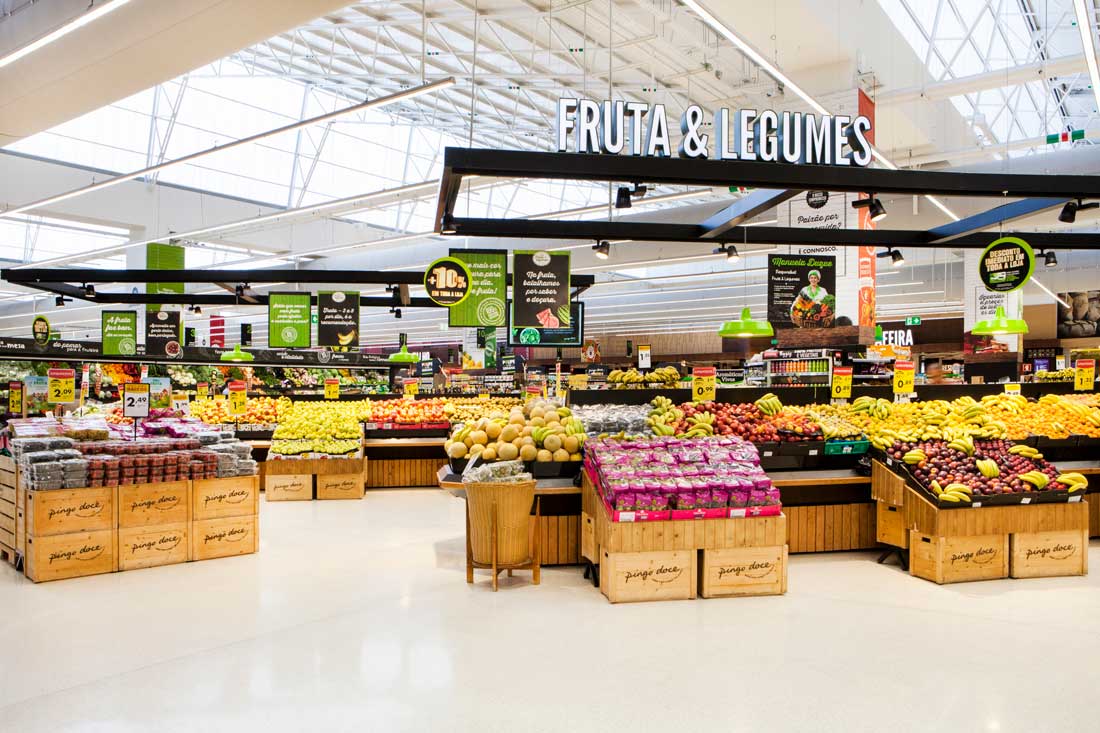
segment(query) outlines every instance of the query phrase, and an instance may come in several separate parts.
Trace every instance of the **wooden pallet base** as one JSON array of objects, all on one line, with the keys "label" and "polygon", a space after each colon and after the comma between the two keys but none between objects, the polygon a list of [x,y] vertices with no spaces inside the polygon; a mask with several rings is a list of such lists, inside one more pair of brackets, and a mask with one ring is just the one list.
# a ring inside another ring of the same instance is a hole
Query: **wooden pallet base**
[{"label": "wooden pallet base", "polygon": [[580,547],[581,519],[580,515],[561,515],[559,516],[543,516],[530,518],[530,534],[531,546],[534,546],[535,532],[538,531],[538,545],[541,565],[563,565],[581,563]]},{"label": "wooden pallet base", "polygon": [[1088,575],[1088,541],[1087,532],[1083,529],[1057,532],[1031,533],[1018,533],[1010,536],[1010,576],[1014,578],[1025,578]]},{"label": "wooden pallet base", "polygon": [[863,502],[851,504],[784,506],[783,511],[787,519],[789,553],[800,553],[872,549],[877,546],[876,533],[876,502]]},{"label": "wooden pallet base", "polygon": [[1009,535],[943,536],[929,536],[913,530],[910,541],[910,574],[939,584],[1008,578],[1009,560]]},{"label": "wooden pallet base", "polygon": [[697,579],[697,552],[693,550],[679,550],[636,552],[610,552],[603,550],[600,577],[600,590],[611,603],[668,600],[687,600],[696,598]]},{"label": "wooden pallet base", "polygon": [[699,593],[704,598],[741,596],[777,595],[787,593],[787,565],[788,549],[786,545],[766,547],[735,548],[718,550],[703,550],[700,570]]}]

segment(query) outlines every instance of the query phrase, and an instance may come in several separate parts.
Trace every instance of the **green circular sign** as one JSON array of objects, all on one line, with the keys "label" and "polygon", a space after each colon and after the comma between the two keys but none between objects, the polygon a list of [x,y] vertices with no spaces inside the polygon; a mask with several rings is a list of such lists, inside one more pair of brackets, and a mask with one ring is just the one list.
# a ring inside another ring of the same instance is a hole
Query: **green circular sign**
[{"label": "green circular sign", "polygon": [[1035,266],[1035,255],[1031,246],[1025,241],[1017,237],[1001,237],[993,242],[983,251],[979,260],[979,276],[987,290],[995,292],[1012,292],[1022,287],[1032,276]]},{"label": "green circular sign", "polygon": [[49,320],[44,316],[40,315],[35,317],[32,323],[32,336],[36,345],[41,346],[47,345],[50,339],[50,325]]},{"label": "green circular sign", "polygon": [[462,261],[452,257],[443,257],[430,264],[425,273],[424,280],[424,286],[430,299],[440,305],[447,306],[457,305],[464,301],[469,294],[471,278],[468,268]]}]

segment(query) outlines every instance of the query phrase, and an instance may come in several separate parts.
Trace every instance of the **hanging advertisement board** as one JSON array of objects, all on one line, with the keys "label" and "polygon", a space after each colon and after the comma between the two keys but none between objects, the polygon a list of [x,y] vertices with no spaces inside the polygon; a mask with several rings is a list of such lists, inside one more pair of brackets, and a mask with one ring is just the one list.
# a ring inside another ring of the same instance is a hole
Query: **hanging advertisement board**
[{"label": "hanging advertisement board", "polygon": [[147,313],[145,320],[145,353],[149,355],[162,356],[170,358],[177,358],[182,355],[181,336],[181,313],[177,310],[160,310]]},{"label": "hanging advertisement board", "polygon": [[448,308],[448,322],[450,327],[499,327],[505,325],[505,314],[508,256],[508,251],[502,250],[450,249],[450,257],[463,262],[469,272],[470,288],[467,297],[461,302]]},{"label": "hanging advertisement board", "polygon": [[518,251],[513,252],[513,297],[511,327],[521,329],[525,328],[558,329],[571,321],[570,300],[570,252]]},{"label": "hanging advertisement board", "polygon": [[317,342],[319,346],[359,348],[360,301],[360,293],[353,291],[323,291],[317,293]]},{"label": "hanging advertisement board", "polygon": [[310,322],[311,318],[311,297],[310,293],[292,292],[272,292],[269,297],[268,310],[268,333],[269,345],[273,348],[308,348],[311,344]]},{"label": "hanging advertisement board", "polygon": [[106,310],[101,313],[102,354],[106,356],[130,356],[137,353],[137,311],[124,311]]},{"label": "hanging advertisement board", "polygon": [[789,327],[810,328],[834,327],[836,314],[836,258],[831,256],[811,255],[774,254],[768,256],[768,319],[775,328]]}]

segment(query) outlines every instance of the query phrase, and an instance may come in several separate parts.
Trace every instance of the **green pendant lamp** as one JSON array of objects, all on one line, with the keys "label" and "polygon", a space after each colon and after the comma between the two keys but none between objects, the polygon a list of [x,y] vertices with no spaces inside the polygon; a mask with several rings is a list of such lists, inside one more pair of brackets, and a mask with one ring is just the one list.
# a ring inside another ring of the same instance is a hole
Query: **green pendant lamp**
[{"label": "green pendant lamp", "polygon": [[1026,334],[1030,331],[1025,320],[1007,317],[1004,306],[997,306],[994,318],[980,321],[972,328],[972,335],[990,336],[997,335],[1011,335]]},{"label": "green pendant lamp", "polygon": [[407,346],[403,343],[399,351],[392,353],[388,358],[389,363],[414,363],[419,362],[419,357],[407,351]]},{"label": "green pendant lamp", "polygon": [[723,337],[751,338],[758,337],[774,337],[774,329],[769,321],[757,321],[751,318],[750,308],[746,306],[742,310],[740,320],[725,321],[717,333]]},{"label": "green pendant lamp", "polygon": [[220,361],[231,362],[250,362],[254,361],[254,355],[248,352],[242,352],[238,343],[232,351],[223,352],[220,356]]}]

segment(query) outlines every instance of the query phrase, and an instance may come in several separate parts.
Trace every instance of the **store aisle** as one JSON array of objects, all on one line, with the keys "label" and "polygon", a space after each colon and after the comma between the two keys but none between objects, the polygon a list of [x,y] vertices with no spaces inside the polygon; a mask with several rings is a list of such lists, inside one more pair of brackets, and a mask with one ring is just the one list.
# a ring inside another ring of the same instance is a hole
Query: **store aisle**
[{"label": "store aisle", "polygon": [[463,582],[463,503],[440,491],[371,492],[363,502],[262,503],[262,548],[258,555],[33,586],[0,567],[0,731],[351,731],[629,731],[1095,730],[1094,696],[1100,673],[1100,545],[1091,544],[1092,577],[1006,581],[939,587],[876,564],[870,552],[794,557],[787,597],[610,606],[573,568],[544,570],[542,587],[531,587],[524,572],[494,596],[483,573],[472,589]]}]

